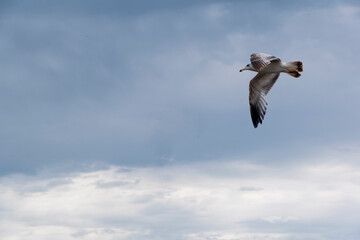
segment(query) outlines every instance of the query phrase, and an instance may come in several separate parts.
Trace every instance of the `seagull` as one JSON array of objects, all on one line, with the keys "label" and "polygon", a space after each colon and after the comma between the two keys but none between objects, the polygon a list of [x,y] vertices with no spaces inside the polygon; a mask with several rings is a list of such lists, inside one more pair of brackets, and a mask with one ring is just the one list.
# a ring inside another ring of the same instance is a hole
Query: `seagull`
[{"label": "seagull", "polygon": [[278,58],[274,56],[268,54],[262,53],[253,53],[250,57],[250,64],[247,64],[240,72],[247,70],[258,72],[258,74],[250,81],[249,88],[249,95],[250,111],[253,124],[255,129],[263,121],[266,111],[268,102],[266,101],[265,97],[275,83],[279,76],[282,71],[296,78],[300,77],[302,75],[298,72],[303,72],[303,65],[301,61],[287,62],[283,62]]}]

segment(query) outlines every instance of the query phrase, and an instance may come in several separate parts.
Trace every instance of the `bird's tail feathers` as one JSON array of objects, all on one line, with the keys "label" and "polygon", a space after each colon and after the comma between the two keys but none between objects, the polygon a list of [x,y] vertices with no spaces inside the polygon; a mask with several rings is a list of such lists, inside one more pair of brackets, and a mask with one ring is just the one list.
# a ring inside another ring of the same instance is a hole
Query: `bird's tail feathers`
[{"label": "bird's tail feathers", "polygon": [[288,74],[296,78],[300,77],[301,75],[299,72],[295,71],[291,72],[288,72]]},{"label": "bird's tail feathers", "polygon": [[285,63],[285,65],[288,71],[287,73],[292,76],[297,78],[301,76],[302,75],[298,72],[302,72],[303,70],[303,65],[301,61],[295,61],[293,62],[289,62]]},{"label": "bird's tail feathers", "polygon": [[289,71],[292,72],[294,71],[301,72],[303,71],[303,65],[301,61],[296,61],[292,62],[287,62],[286,65]]}]

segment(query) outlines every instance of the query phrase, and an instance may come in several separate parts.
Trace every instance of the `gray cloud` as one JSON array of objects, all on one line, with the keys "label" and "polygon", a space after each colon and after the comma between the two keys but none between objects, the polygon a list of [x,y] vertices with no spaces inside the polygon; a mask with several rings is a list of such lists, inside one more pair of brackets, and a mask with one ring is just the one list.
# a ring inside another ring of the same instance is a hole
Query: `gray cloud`
[{"label": "gray cloud", "polygon": [[[268,1],[261,4],[237,3],[210,4],[205,2],[180,8],[176,4],[170,8],[127,14],[108,15],[99,10],[100,15],[92,15],[95,2],[82,12],[76,7],[64,17],[60,9],[69,7],[67,3],[48,6],[54,11],[29,11],[41,5],[35,5],[28,9],[15,3],[3,16],[0,41],[2,53],[0,59],[3,76],[1,83],[2,138],[1,143],[2,172],[30,172],[43,166],[69,164],[80,165],[87,162],[99,162],[140,166],[146,166],[238,156],[255,158],[262,162],[280,163],[292,156],[305,156],[317,148],[346,141],[351,142],[357,139],[359,129],[354,129],[351,123],[360,117],[354,110],[356,101],[358,84],[352,76],[356,73],[355,60],[359,36],[357,29],[359,19],[357,7],[349,2],[342,5],[337,4],[292,8],[286,4],[281,8],[273,8]],[[255,131],[251,127],[247,99],[247,85],[253,74],[239,74],[238,69],[248,62],[248,55],[254,51],[270,52],[286,60],[299,59],[304,61],[305,71],[301,79],[293,80],[283,75],[269,96],[269,108],[264,125]],[[100,7],[113,11],[107,4]]]},{"label": "gray cloud", "polygon": [[240,191],[260,191],[263,189],[254,187],[242,186],[244,187],[240,187],[239,190]]}]

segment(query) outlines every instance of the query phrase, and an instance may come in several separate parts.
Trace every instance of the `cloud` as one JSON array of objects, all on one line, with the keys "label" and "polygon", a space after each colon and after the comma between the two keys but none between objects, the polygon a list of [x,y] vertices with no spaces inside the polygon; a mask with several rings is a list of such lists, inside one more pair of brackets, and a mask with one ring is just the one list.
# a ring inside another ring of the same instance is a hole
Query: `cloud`
[{"label": "cloud", "polygon": [[[360,206],[359,187],[359,165],[344,159],[328,161],[328,155],[320,155],[318,160],[300,162],[296,166],[273,167],[241,160],[224,161],[220,159],[216,162],[208,163],[194,163],[145,168],[133,168],[113,166],[108,169],[74,173],[69,175],[52,176],[45,172],[33,176],[11,175],[1,178],[0,186],[2,194],[0,198],[3,218],[0,223],[0,228],[5,239],[47,239],[54,236],[61,239],[215,239],[336,239],[340,236],[350,239],[356,235],[357,224],[360,219],[356,213]],[[358,151],[350,151],[358,157]]]},{"label": "cloud", "polygon": [[[358,105],[360,84],[356,78],[358,69],[356,56],[359,49],[359,4],[354,1],[280,2],[264,1],[255,2],[243,1],[183,1],[175,3],[158,0],[150,2],[108,1],[100,5],[95,1],[80,2],[65,1],[49,4],[43,1],[2,3],[0,23],[0,68],[1,74],[0,93],[0,175],[0,231],[3,239],[70,239],[224,239],[258,240],[267,239],[286,240],[359,239],[359,174],[359,129],[354,124],[359,120]],[[251,123],[248,106],[248,83],[254,73],[238,73],[239,69],[246,64],[252,52],[269,52],[285,61],[300,60],[304,62],[304,73],[298,80],[283,74],[268,96],[269,106],[264,125],[254,131]]]},{"label": "cloud", "polygon": [[[45,166],[77,163],[96,162],[134,166],[154,166],[177,162],[187,162],[237,156],[258,156],[258,161],[267,162],[267,155],[275,162],[293,155],[303,155],[324,145],[356,141],[358,133],[352,124],[360,115],[354,110],[359,86],[356,80],[356,54],[359,38],[357,28],[359,20],[357,4],[352,3],[304,6],[283,4],[275,7],[268,0],[260,3],[238,2],[211,3],[203,2],[193,5],[188,2],[172,5],[158,1],[155,5],[137,9],[126,13],[122,10],[115,14],[114,10],[123,6],[113,2],[99,6],[93,1],[83,9],[76,5],[64,17],[62,9],[69,7],[69,2],[52,6],[32,4],[28,9],[15,3],[2,15],[0,69],[3,74],[1,100],[1,160],[2,174],[13,172],[33,172]],[[304,62],[305,71],[301,79],[294,80],[283,75],[268,96],[269,106],[265,124],[260,130],[254,131],[251,126],[248,107],[248,82],[253,75],[249,73],[239,74],[238,69],[248,62],[249,54],[255,51],[272,53],[286,61],[299,59]],[[133,9],[135,5],[128,3],[121,9]]]}]

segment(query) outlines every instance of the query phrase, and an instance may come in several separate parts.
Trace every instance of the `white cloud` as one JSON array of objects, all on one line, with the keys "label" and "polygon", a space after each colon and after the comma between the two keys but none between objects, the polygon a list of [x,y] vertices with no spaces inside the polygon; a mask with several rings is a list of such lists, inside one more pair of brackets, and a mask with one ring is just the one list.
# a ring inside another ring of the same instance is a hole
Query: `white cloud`
[{"label": "white cloud", "polygon": [[[290,167],[274,167],[252,164],[242,161],[220,161],[209,163],[197,163],[151,168],[123,168],[114,166],[109,169],[49,178],[41,175],[31,176],[13,175],[2,178],[0,188],[0,203],[3,217],[0,223],[0,230],[4,239],[125,239],[247,239],[251,240],[272,239],[306,239],[335,239],[336,234],[351,234],[343,231],[355,231],[360,218],[356,213],[360,208],[360,166],[347,161],[327,161],[327,156],[320,161],[309,162]],[[337,227],[323,231],[321,226]]]}]

